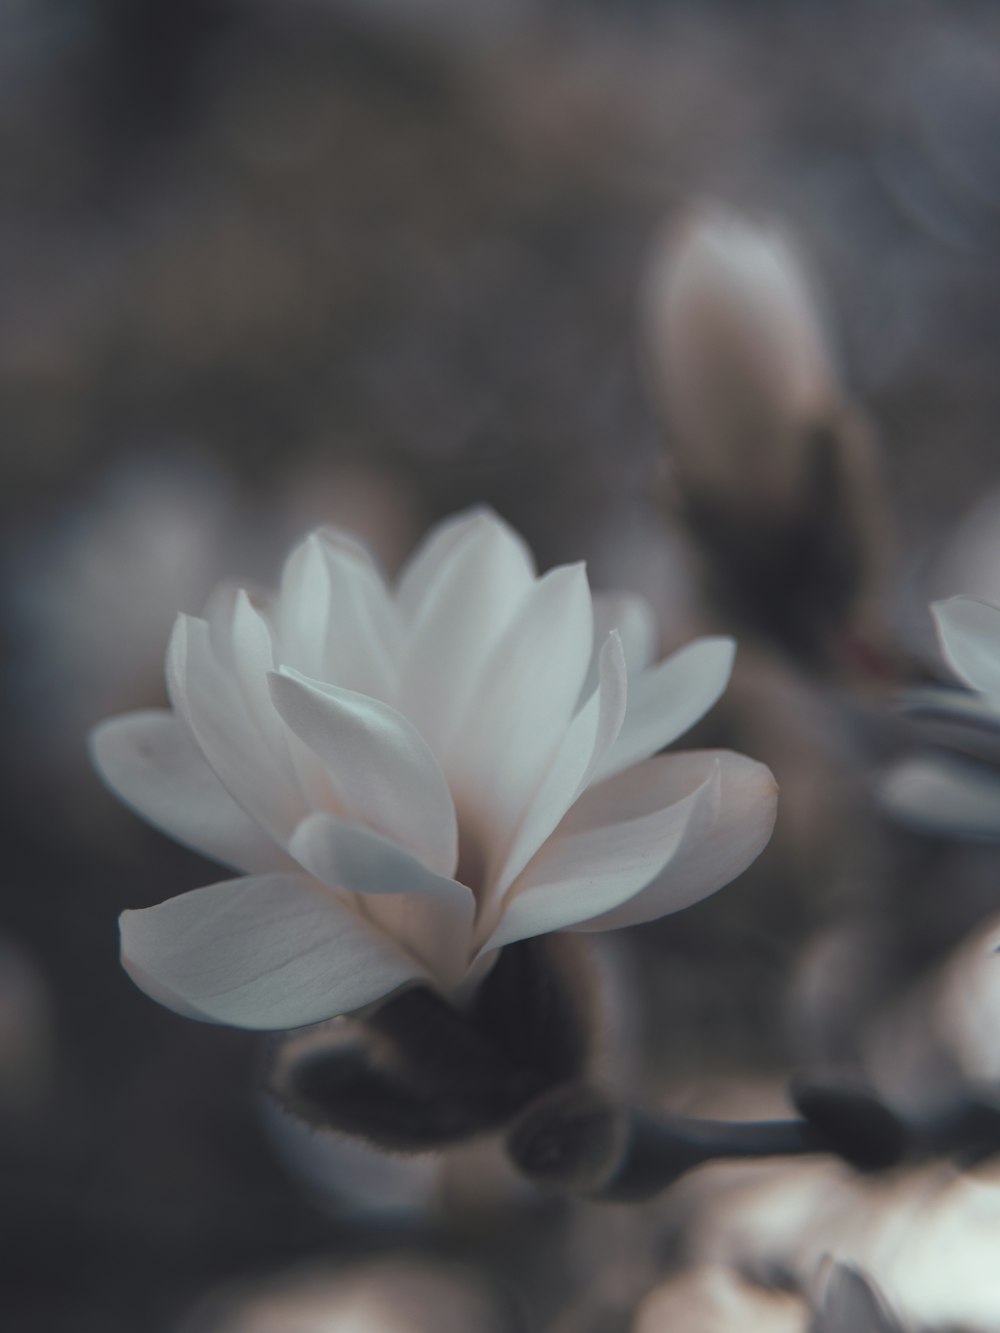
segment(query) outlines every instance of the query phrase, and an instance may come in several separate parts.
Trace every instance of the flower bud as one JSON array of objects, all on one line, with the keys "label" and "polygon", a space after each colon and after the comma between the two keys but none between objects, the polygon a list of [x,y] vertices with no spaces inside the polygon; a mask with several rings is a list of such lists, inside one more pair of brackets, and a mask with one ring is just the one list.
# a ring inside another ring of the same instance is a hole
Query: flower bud
[{"label": "flower bud", "polygon": [[708,590],[728,624],[746,626],[811,666],[843,669],[866,676],[884,673],[884,632],[872,612],[886,525],[879,499],[871,432],[841,391],[820,312],[792,247],[774,228],[757,227],[731,215],[710,212],[695,217],[671,234],[652,267],[646,298],[646,346],[654,395],[670,431],[675,496],[680,514],[702,557]]},{"label": "flower bud", "polygon": [[677,467],[695,488],[745,503],[750,498],[782,510],[794,505],[803,467],[798,436],[804,428],[826,417],[840,396],[825,333],[803,270],[789,242],[774,228],[757,227],[725,212],[706,212],[689,219],[669,235],[652,268],[647,296],[647,340],[654,389],[673,431]]}]

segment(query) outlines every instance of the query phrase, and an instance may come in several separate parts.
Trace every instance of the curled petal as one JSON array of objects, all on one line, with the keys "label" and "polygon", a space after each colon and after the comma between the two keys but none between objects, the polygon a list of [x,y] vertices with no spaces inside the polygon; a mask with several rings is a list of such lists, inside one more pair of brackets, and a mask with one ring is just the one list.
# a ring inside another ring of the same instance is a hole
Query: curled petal
[{"label": "curled petal", "polygon": [[453,879],[435,873],[397,844],[375,832],[325,813],[317,812],[305,818],[297,828],[290,842],[290,849],[302,865],[318,878],[332,886],[363,894],[401,893],[426,894],[458,905],[472,902],[471,890]]},{"label": "curled petal", "polygon": [[293,733],[323,762],[333,795],[342,814],[377,830],[409,851],[432,870],[450,877],[457,862],[458,834],[456,816],[448,785],[432,752],[411,722],[390,706],[368,696],[311,680],[287,670],[269,677],[275,708]]},{"label": "curled petal", "polygon": [[288,867],[289,858],[234,801],[200,753],[184,724],[167,710],[146,710],[106,720],[91,732],[90,744],[94,762],[105,781],[127,805],[175,839],[199,852],[234,869],[253,872]]},{"label": "curled petal", "polygon": [[651,801],[687,800],[686,793],[710,780],[713,796],[699,805],[699,817],[689,821],[682,844],[666,866],[643,890],[616,908],[581,925],[586,930],[616,929],[653,920],[696,903],[735,879],[756,859],[771,837],[777,811],[777,785],[768,767],[737,753],[726,751],[697,751],[656,757],[590,792],[581,800],[581,821],[605,816],[620,819],[628,810],[642,809]]},{"label": "curled petal", "polygon": [[426,976],[419,964],[327,890],[301,875],[275,874],[223,882],[189,892],[148,909],[121,914],[122,963],[138,985],[159,1001],[187,1015],[236,1026],[267,1030],[291,1028],[343,1014],[385,996],[403,984]]},{"label": "curled petal", "polygon": [[197,618],[181,615],[177,619],[168,652],[167,667],[168,690],[175,708],[187,724],[206,760],[235,800],[275,841],[283,844],[307,808],[287,753],[274,754],[248,708],[231,672],[222,667],[212,648],[208,625]]},{"label": "curled petal", "polygon": [[735,642],[727,637],[704,637],[687,645],[656,666],[644,672],[629,682],[629,704],[619,737],[595,775],[596,782],[608,778],[648,758],[674,741],[698,721],[716,703],[728,684],[735,652]]},{"label": "curled petal", "polygon": [[681,851],[690,825],[702,826],[710,820],[716,792],[711,776],[689,795],[665,809],[614,825],[556,835],[544,846],[509,891],[499,923],[481,947],[484,953],[519,939],[570,927],[606,915],[633,897]]},{"label": "curled petal", "polygon": [[1000,609],[975,597],[958,596],[933,604],[931,609],[935,619],[944,656],[957,675],[973,689],[991,695],[1000,696]]},{"label": "curled petal", "polygon": [[468,961],[475,902],[471,890],[454,880],[433,872],[400,846],[374,832],[323,813],[308,816],[295,832],[289,847],[296,859],[323,883],[365,896],[365,912],[382,925],[387,933],[420,957],[444,984],[453,984],[462,978]]}]

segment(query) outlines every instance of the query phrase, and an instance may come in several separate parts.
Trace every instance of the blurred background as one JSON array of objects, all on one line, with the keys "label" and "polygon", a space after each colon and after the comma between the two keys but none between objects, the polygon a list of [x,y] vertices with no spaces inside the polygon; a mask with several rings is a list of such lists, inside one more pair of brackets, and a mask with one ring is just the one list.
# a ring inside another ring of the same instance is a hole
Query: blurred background
[{"label": "blurred background", "polygon": [[[86,731],[106,714],[163,703],[162,652],[176,611],[195,611],[222,576],[271,582],[292,539],[320,521],[353,529],[393,571],[431,521],[469,503],[488,502],[525,534],[542,566],[585,556],[594,586],[635,588],[655,604],[666,649],[703,630],[737,630],[748,645],[729,703],[696,740],[730,744],[770,763],[788,794],[768,859],[721,897],[614,946],[638,958],[637,1088],[683,1107],[692,1078],[759,1086],[806,1058],[852,1053],[871,1014],[925,975],[1000,903],[995,850],[891,832],[870,801],[867,778],[902,741],[888,707],[895,682],[936,673],[928,597],[1000,588],[997,424],[1000,414],[1000,17],[990,2],[729,0],[4,0],[0,10],[0,239],[5,257],[0,342],[5,857],[0,952],[0,1324],[27,1331],[411,1329],[383,1311],[338,1324],[307,1313],[399,1287],[401,1308],[455,1309],[455,1329],[623,1330],[687,1234],[669,1207],[649,1217],[533,1196],[505,1175],[497,1154],[389,1170],[301,1135],[258,1096],[260,1043],[253,1035],[183,1022],[136,991],[117,966],[116,915],[212,879],[215,870],[141,824],[102,790],[85,757]],[[841,385],[870,423],[885,554],[873,641],[886,671],[802,660],[775,629],[705,593],[698,541],[672,501],[671,433],[642,326],[651,265],[664,232],[705,201],[782,221],[814,279]],[[600,1253],[600,1288],[580,1295]]]}]

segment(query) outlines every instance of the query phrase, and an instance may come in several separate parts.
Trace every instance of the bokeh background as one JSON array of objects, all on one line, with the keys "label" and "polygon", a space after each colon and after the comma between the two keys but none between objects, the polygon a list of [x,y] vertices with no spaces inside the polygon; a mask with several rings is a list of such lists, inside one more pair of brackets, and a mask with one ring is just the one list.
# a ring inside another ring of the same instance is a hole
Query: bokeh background
[{"label": "bokeh background", "polygon": [[[5,728],[0,1013],[0,1325],[30,1333],[231,1328],[215,1294],[314,1263],[344,1273],[374,1255],[450,1261],[461,1280],[484,1284],[489,1314],[458,1314],[456,1328],[619,1329],[676,1248],[680,1222],[644,1223],[520,1194],[491,1157],[457,1166],[430,1225],[417,1206],[426,1184],[409,1177],[381,1190],[395,1208],[339,1208],[318,1184],[317,1145],[278,1125],[258,1094],[260,1042],[252,1035],[186,1023],[135,991],[116,963],[116,914],[209,881],[213,870],[121,810],[88,769],[85,732],[106,714],[163,702],[162,654],[174,614],[197,609],[220,577],[271,581],[290,541],[319,521],[351,527],[394,569],[430,522],[463,505],[488,501],[527,536],[542,566],[585,556],[595,586],[639,588],[655,603],[668,647],[700,628],[728,628],[700,598],[695,561],[665,502],[671,442],[654,408],[639,315],[651,255],[664,225],[705,199],[785,221],[824,293],[842,379],[876,428],[893,557],[883,617],[905,655],[932,653],[926,602],[940,587],[959,525],[1000,473],[1000,15],[992,3],[521,0],[9,0],[0,7],[0,406]],[[732,743],[769,762],[792,793],[770,860],[722,897],[629,943],[642,963],[645,1067],[667,1080],[722,1069],[753,1081],[785,1068],[818,1042],[849,1046],[858,1009],[929,967],[998,902],[996,853],[926,840],[902,844],[861,801],[865,774],[896,741],[857,742],[871,698],[831,723],[829,691],[793,674],[777,647],[701,739]],[[981,510],[972,565],[1000,589],[1000,518]],[[240,1328],[280,1333],[300,1326],[274,1312]],[[841,959],[877,959],[856,985]],[[600,1253],[602,1291],[580,1295]]]}]

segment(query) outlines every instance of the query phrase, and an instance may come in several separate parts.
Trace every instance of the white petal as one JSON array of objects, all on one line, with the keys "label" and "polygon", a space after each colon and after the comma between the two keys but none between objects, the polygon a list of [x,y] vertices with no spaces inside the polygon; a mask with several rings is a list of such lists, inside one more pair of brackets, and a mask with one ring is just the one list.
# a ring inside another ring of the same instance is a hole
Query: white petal
[{"label": "white petal", "polygon": [[276,616],[282,661],[314,676],[326,674],[327,665],[325,654],[329,618],[330,584],[329,571],[318,536],[314,532],[298,545],[286,559],[282,573]]},{"label": "white petal", "polygon": [[878,792],[881,803],[896,819],[917,831],[949,837],[995,840],[1000,838],[1000,771],[950,757],[929,755],[903,761],[891,770],[881,782]]},{"label": "white petal", "polygon": [[[232,674],[238,684],[245,703],[247,716],[259,734],[275,770],[279,770],[288,789],[298,791],[311,806],[325,806],[330,800],[329,785],[322,767],[314,755],[289,732],[274,705],[270,692],[269,678],[276,664],[276,652],[271,627],[266,617],[253,603],[245,590],[238,589],[232,601],[228,631],[230,645],[227,658],[232,664]],[[213,642],[226,633],[224,625],[211,626]]]},{"label": "white petal", "polygon": [[592,607],[584,566],[576,565],[555,568],[538,581],[483,672],[480,698],[463,723],[451,761],[452,788],[461,803],[460,820],[465,818],[467,807],[491,861],[490,878],[495,878],[521,822],[542,784],[573,715],[592,652]]},{"label": "white petal", "polygon": [[944,656],[957,675],[973,689],[987,694],[1000,696],[1000,609],[974,597],[960,596],[932,604],[931,610],[935,618]]},{"label": "white petal", "polygon": [[160,1001],[210,1021],[257,1029],[283,1029],[315,1022],[359,1008],[424,975],[419,965],[322,887],[302,876],[274,874],[225,882],[192,891],[148,909],[121,914],[122,960],[135,981]]},{"label": "white petal", "polygon": [[228,670],[233,670],[233,623],[235,616],[237,599],[246,592],[239,584],[229,581],[224,581],[213,588],[208,598],[201,618],[208,624],[211,647],[218,661]]},{"label": "white petal", "polygon": [[365,909],[388,933],[423,960],[441,982],[455,985],[464,975],[468,962],[475,901],[470,889],[450,878],[436,874],[396,844],[378,834],[321,812],[306,817],[291,840],[290,850],[304,867],[326,884],[366,896]]},{"label": "white petal", "polygon": [[419,615],[433,585],[440,579],[443,568],[451,561],[454,550],[472,534],[481,533],[484,528],[500,529],[505,541],[516,549],[518,560],[534,579],[535,567],[531,551],[523,539],[487,506],[477,506],[449,518],[435,526],[410,558],[399,576],[396,600],[402,614],[411,622]]},{"label": "white petal", "polygon": [[618,740],[595,775],[595,781],[603,780],[647,758],[670,744],[697,722],[715,703],[724,691],[730,677],[735,651],[735,642],[727,637],[705,637],[690,643],[656,666],[630,680],[628,709]]},{"label": "white petal", "polygon": [[290,851],[310,873],[332,886],[363,894],[425,894],[453,904],[459,911],[472,902],[471,890],[456,881],[432,871],[397,844],[377,833],[323,812],[315,812],[302,820],[290,841]]},{"label": "white petal", "polygon": [[710,823],[718,786],[710,776],[692,793],[667,808],[617,824],[556,834],[541,850],[509,892],[499,924],[482,946],[483,953],[519,939],[576,926],[609,913],[638,894],[682,849],[689,826]]},{"label": "white petal", "polygon": [[481,693],[480,679],[486,663],[534,585],[533,565],[522,541],[507,526],[488,513],[479,513],[435,531],[424,551],[419,553],[400,581],[400,606],[410,622],[410,637],[401,681],[401,710],[414,721],[440,757],[459,727],[463,712]]},{"label": "white petal", "polygon": [[298,785],[290,774],[286,756],[273,754],[255,719],[251,716],[233,674],[224,669],[213,652],[207,623],[194,617],[178,616],[167,657],[167,681],[172,703],[189,727],[206,760],[235,800],[274,839],[282,844],[308,809]]},{"label": "white petal", "polygon": [[250,715],[268,729],[275,720],[267,685],[267,673],[275,668],[274,646],[270,629],[264,617],[252,603],[246,589],[239,589],[233,603],[231,632],[232,636],[234,673],[242,691]]},{"label": "white petal", "polygon": [[618,631],[611,631],[599,654],[598,686],[579,713],[572,719],[548,773],[521,823],[493,889],[496,898],[501,896],[556,827],[572,804],[587,786],[592,775],[616,740],[625,715],[627,700],[627,667]]},{"label": "white petal", "polygon": [[397,613],[384,583],[362,547],[334,529],[320,529],[299,545],[285,563],[276,617],[281,663],[314,678],[387,699],[396,697],[400,635]]},{"label": "white petal", "polygon": [[289,859],[234,801],[202,756],[184,724],[167,710],[146,710],[106,720],[91,732],[90,744],[94,762],[106,782],[124,802],[175,839],[209,857],[238,870],[256,872],[288,867]]},{"label": "white petal", "polygon": [[603,819],[625,820],[653,805],[683,800],[709,778],[713,785],[713,800],[700,802],[698,817],[689,821],[682,843],[666,866],[644,889],[619,907],[582,924],[584,930],[615,929],[653,920],[702,900],[736,878],[756,859],[771,837],[777,811],[777,785],[768,767],[737,753],[726,751],[698,751],[658,756],[588,792],[566,818],[567,827]]},{"label": "white petal", "polygon": [[287,725],[323,761],[339,811],[348,818],[365,824],[407,849],[434,871],[449,877],[455,870],[458,852],[457,822],[450,792],[436,759],[412,723],[388,705],[367,696],[314,681],[287,670],[269,678],[274,704]]},{"label": "white petal", "polygon": [[252,603],[246,591],[240,590],[235,598],[231,628],[233,672],[243,695],[248,715],[260,734],[273,764],[283,772],[285,781],[290,788],[299,790],[311,804],[322,804],[329,793],[319,766],[311,755],[296,744],[274,706],[268,679],[276,664],[275,647],[270,627],[265,617]]}]

